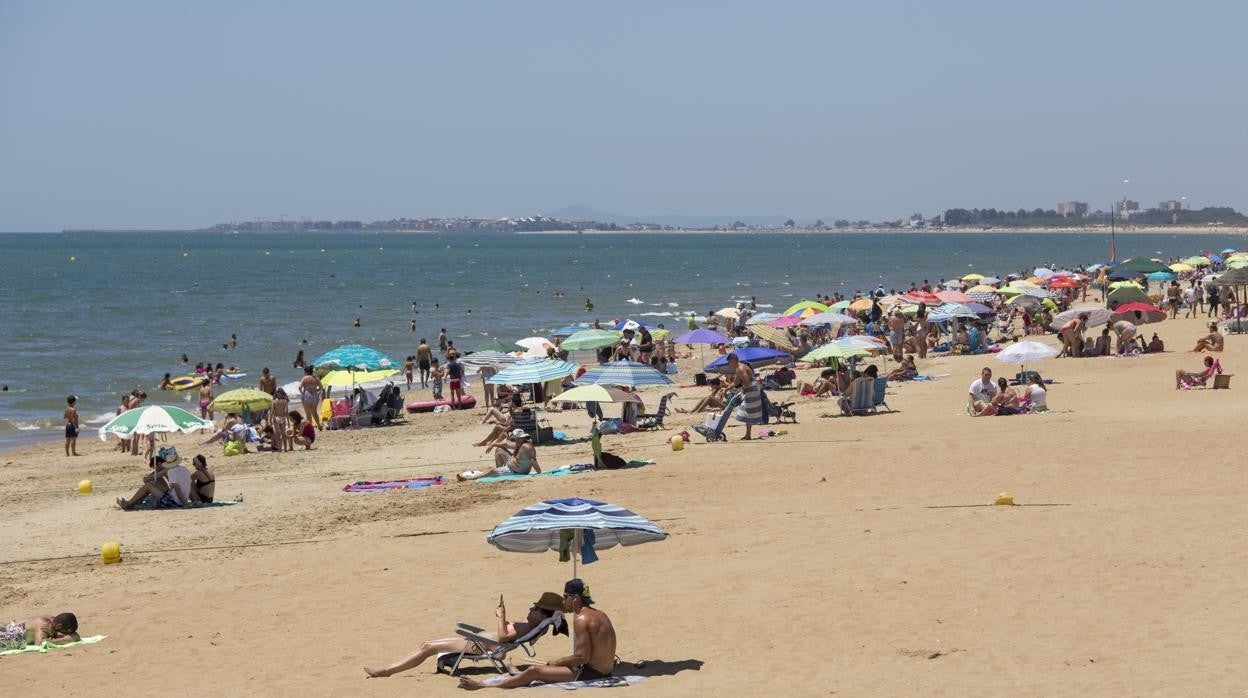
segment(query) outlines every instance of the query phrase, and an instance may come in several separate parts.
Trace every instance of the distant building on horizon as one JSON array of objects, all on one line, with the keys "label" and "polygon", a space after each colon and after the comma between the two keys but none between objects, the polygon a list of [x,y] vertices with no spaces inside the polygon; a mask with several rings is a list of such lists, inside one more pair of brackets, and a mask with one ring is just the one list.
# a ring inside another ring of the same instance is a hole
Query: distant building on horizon
[{"label": "distant building on horizon", "polygon": [[1114,202],[1113,207],[1113,214],[1120,216],[1129,217],[1132,213],[1140,210],[1138,201],[1129,200],[1125,198]]},{"label": "distant building on horizon", "polygon": [[1066,202],[1060,202],[1057,206],[1057,212],[1060,217],[1086,217],[1088,213],[1088,206],[1087,202],[1068,201]]},{"label": "distant building on horizon", "polygon": [[1159,204],[1158,208],[1163,211],[1181,211],[1183,208],[1183,202],[1180,200],[1165,200]]}]

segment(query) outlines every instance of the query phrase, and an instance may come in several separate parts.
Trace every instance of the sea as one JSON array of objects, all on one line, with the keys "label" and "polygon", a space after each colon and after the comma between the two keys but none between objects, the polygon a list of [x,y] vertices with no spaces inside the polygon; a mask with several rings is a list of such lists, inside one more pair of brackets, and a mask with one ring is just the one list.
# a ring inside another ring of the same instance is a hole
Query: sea
[{"label": "sea", "polygon": [[[1107,261],[1110,251],[1107,233],[678,233],[543,234],[381,233],[0,233],[0,440],[0,450],[34,440],[62,438],[65,396],[77,394],[86,438],[114,413],[122,394],[138,387],[149,393],[149,403],[190,405],[195,393],[157,390],[163,374],[186,375],[197,362],[225,363],[249,375],[234,385],[250,387],[265,366],[284,384],[300,377],[291,362],[300,349],[310,360],[341,344],[362,342],[403,361],[424,337],[434,344],[440,328],[464,351],[493,338],[509,341],[547,333],[565,325],[630,318],[682,329],[690,311],[699,316],[755,296],[759,309],[777,312],[812,295],[908,287],[976,272],[987,275],[1028,274],[1037,266],[1070,267]],[[1145,256],[1166,259],[1248,245],[1244,235],[1117,234],[1117,257]],[[233,334],[238,348],[227,348]]]}]

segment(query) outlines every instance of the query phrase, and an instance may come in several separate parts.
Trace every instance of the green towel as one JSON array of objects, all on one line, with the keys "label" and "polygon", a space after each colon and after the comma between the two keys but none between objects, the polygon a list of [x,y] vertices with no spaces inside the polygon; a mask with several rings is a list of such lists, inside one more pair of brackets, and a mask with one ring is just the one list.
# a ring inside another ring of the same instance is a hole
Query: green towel
[{"label": "green towel", "polygon": [[0,656],[36,651],[41,653],[45,653],[50,649],[65,648],[88,644],[96,643],[106,638],[106,636],[100,635],[94,636],[84,637],[77,641],[69,643],[59,644],[54,644],[46,641],[41,645],[30,645],[22,649],[0,651]]}]

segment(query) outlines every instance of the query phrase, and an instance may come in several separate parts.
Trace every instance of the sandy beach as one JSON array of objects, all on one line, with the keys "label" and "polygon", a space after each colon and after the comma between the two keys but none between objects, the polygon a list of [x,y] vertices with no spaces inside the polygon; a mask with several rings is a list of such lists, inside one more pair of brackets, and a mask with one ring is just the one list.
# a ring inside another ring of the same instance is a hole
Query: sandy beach
[{"label": "sandy beach", "polygon": [[[1231,436],[1247,405],[1238,377],[1227,391],[1175,391],[1174,369],[1200,366],[1189,349],[1203,322],[1179,319],[1143,328],[1161,333],[1169,351],[1143,357],[1051,360],[1035,366],[1051,379],[1050,413],[975,420],[964,415],[967,386],[985,364],[1002,376],[1018,370],[987,356],[935,358],[919,365],[935,382],[890,384],[890,414],[838,419],[835,401],[796,397],[799,422],[781,436],[752,442],[706,442],[700,437],[680,453],[665,444],[673,430],[605,437],[604,446],[626,458],[654,459],[648,467],[518,482],[456,484],[453,473],[487,462],[471,443],[485,434],[480,412],[412,415],[400,426],[323,433],[315,451],[225,458],[188,435],[170,438],[184,456],[210,453],[220,499],[243,495],[242,505],[194,510],[121,512],[111,502],[136,487],[145,465],[84,432],[81,458],[66,459],[58,442],[0,454],[0,490],[8,523],[0,534],[0,618],[73,610],[84,633],[109,636],[96,645],[0,657],[0,692],[11,695],[97,695],[106,686],[133,695],[452,695],[457,681],[426,666],[388,679],[367,679],[361,667],[397,660],[426,639],[448,636],[458,619],[489,625],[500,592],[516,616],[544,591],[560,591],[571,570],[554,556],[501,553],[483,540],[493,525],[538,499],[582,495],[626,506],[671,532],[666,542],[608,550],[581,572],[619,632],[620,673],[649,677],[626,695],[1056,695],[1231,695],[1248,689],[1240,654],[1248,556],[1232,535],[1248,526],[1248,484]],[[453,482],[424,490],[376,494],[344,494],[348,482],[444,473]],[[588,443],[539,448],[544,468],[590,460]],[[589,418],[577,410],[549,415],[552,426],[575,436],[587,432]],[[1230,337],[1221,360],[1229,373],[1241,372],[1246,353],[1240,337]],[[568,639],[547,637],[537,644],[539,660],[568,654]],[[98,549],[105,540],[122,543],[122,564],[101,565]],[[679,388],[676,406],[690,408],[706,389]],[[989,506],[1005,490],[1023,507]],[[677,414],[667,426],[686,427],[701,418]],[[74,492],[82,478],[94,480],[94,495]],[[687,363],[678,383],[692,383]]]}]

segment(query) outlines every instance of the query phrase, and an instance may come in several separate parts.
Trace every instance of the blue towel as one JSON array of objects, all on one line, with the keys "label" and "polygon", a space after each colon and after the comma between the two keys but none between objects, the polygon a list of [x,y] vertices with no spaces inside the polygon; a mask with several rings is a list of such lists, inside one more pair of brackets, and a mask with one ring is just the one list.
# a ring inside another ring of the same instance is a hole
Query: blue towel
[{"label": "blue towel", "polygon": [[594,547],[596,540],[595,532],[591,529],[584,529],[582,532],[582,543],[580,553],[582,564],[589,564],[598,560]]}]

